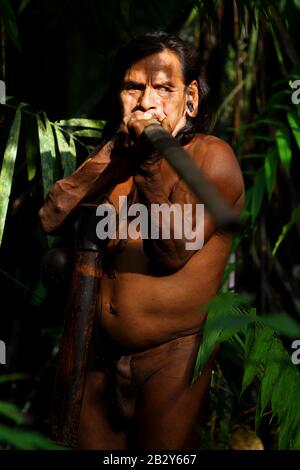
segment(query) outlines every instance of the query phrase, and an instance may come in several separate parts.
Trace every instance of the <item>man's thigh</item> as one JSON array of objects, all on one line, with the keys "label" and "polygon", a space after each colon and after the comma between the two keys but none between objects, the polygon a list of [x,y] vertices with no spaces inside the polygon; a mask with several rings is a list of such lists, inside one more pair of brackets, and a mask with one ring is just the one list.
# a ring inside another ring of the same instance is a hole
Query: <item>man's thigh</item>
[{"label": "man's thigh", "polygon": [[[132,436],[130,440],[130,447],[138,449],[168,449],[172,450],[189,449],[197,449],[200,443],[202,426],[207,417],[208,397],[213,359],[209,363],[203,373],[195,383],[191,385],[194,367],[199,344],[199,336],[195,334],[166,343],[163,347],[153,349],[154,353],[151,362],[151,352],[147,355],[135,355],[132,366],[136,374],[144,377],[144,383],[139,392],[136,405]],[[146,370],[152,371],[147,378],[144,374]]]},{"label": "man's thigh", "polygon": [[106,450],[127,449],[127,443],[126,433],[123,424],[115,413],[114,392],[115,387],[112,372],[113,368],[112,364],[105,366],[105,360],[99,359],[95,341],[92,340],[87,367],[87,371],[82,402],[78,433],[78,449]]}]

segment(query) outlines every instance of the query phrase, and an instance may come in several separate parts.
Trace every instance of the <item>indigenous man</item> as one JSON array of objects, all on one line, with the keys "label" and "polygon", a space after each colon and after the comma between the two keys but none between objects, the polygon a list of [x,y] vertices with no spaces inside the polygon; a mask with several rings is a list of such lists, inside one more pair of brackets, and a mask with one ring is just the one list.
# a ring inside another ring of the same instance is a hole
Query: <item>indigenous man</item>
[{"label": "indigenous man", "polygon": [[[217,231],[209,212],[204,213],[204,245],[202,249],[186,250],[186,237],[175,239],[172,225],[170,239],[128,239],[126,244],[113,239],[107,247],[99,295],[99,308],[97,329],[99,342],[92,345],[85,384],[78,435],[78,448],[85,449],[196,449],[199,442],[199,433],[205,412],[211,372],[212,360],[193,386],[191,381],[200,339],[200,330],[205,317],[205,307],[201,314],[197,313],[216,293],[220,285],[231,244],[231,236]],[[112,82],[112,114],[104,133],[104,141],[99,151],[85,161],[71,176],[56,182],[50,191],[40,212],[42,226],[47,233],[55,232],[78,208],[79,204],[94,201],[105,191],[114,207],[119,208],[119,196],[128,196],[128,204],[140,202],[150,209],[152,204],[182,205],[200,202],[164,159],[150,148],[141,137],[146,126],[152,123],[160,124],[180,143],[229,204],[239,212],[244,202],[244,185],[239,165],[230,146],[218,138],[202,133],[207,87],[199,75],[199,67],[195,53],[178,38],[164,33],[151,33],[138,38],[122,50],[116,60]]]}]

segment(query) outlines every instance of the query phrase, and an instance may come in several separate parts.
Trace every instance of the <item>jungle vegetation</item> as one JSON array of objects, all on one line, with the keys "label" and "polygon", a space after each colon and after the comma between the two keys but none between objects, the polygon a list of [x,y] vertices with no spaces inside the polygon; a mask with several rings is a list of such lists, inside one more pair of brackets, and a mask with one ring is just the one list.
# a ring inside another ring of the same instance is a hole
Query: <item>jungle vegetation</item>
[{"label": "jungle vegetation", "polygon": [[1,286],[0,338],[7,345],[5,366],[0,364],[0,448],[35,449],[54,448],[49,439],[49,425],[52,393],[66,300],[66,289],[59,284],[48,285],[43,278],[42,259],[52,246],[66,246],[66,241],[44,236],[39,226],[38,211],[48,190],[55,180],[72,172],[98,143],[108,112],[107,92],[112,59],[120,46],[138,34],[159,29],[176,33],[199,50],[202,68],[211,90],[211,105],[215,113],[210,132],[226,140],[233,146],[243,171],[246,187],[246,202],[243,214],[243,230],[236,235],[221,291],[210,304],[204,336],[195,367],[195,377],[199,374],[215,344],[221,343],[220,355],[213,374],[209,421],[198,447],[204,449],[255,448],[276,449],[300,449],[300,378],[297,365],[291,362],[293,340],[300,339],[300,252],[297,248],[300,240],[300,190],[297,182],[300,169],[300,72],[300,0],[294,0],[121,0],[117,1],[77,0],[0,0],[0,79],[6,84],[6,101],[0,105],[0,277]]}]

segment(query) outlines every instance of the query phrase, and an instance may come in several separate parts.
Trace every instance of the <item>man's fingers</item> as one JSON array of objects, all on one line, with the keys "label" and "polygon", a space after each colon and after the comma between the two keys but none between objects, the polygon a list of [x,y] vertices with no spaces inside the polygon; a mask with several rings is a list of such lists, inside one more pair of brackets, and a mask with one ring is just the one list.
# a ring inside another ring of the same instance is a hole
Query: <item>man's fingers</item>
[{"label": "man's fingers", "polygon": [[145,128],[151,124],[160,124],[160,122],[156,119],[154,119],[151,115],[151,118],[142,118],[144,119],[139,118],[133,119],[129,121],[127,125],[130,133],[130,131],[132,131],[138,136],[140,136],[143,132]]}]

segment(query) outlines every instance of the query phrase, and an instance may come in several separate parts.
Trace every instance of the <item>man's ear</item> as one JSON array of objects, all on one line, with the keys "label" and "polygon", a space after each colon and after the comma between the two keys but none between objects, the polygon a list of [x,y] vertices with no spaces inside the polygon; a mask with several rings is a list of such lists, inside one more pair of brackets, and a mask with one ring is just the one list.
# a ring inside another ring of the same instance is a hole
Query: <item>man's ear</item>
[{"label": "man's ear", "polygon": [[188,86],[186,92],[186,114],[190,117],[194,117],[196,116],[198,112],[199,96],[198,84],[196,80],[193,80]]}]

